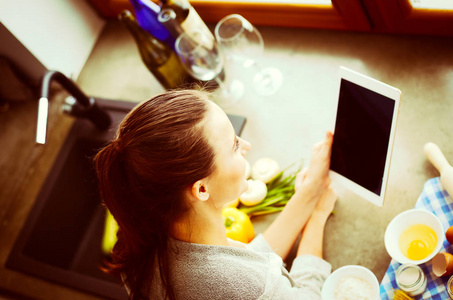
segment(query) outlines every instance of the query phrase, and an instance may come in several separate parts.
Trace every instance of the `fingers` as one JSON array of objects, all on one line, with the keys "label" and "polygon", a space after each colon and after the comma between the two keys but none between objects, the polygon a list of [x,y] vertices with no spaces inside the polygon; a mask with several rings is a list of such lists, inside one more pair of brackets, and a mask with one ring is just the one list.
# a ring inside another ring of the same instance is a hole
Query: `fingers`
[{"label": "fingers", "polygon": [[322,141],[318,143],[313,146],[312,155],[310,162],[310,167],[313,166],[319,169],[320,174],[322,177],[325,176],[330,166],[330,157],[333,139],[333,136],[331,132],[327,131],[326,134],[326,138]]},{"label": "fingers", "polygon": [[330,158],[331,149],[332,149],[333,140],[333,136],[332,132],[328,131],[326,133],[326,137],[324,141],[326,149],[327,149]]},{"label": "fingers", "polygon": [[[330,158],[331,148],[333,141],[333,134],[327,130],[326,135],[324,140],[318,143],[313,146],[312,155],[309,163],[309,167],[302,179],[307,178],[307,182],[309,182],[312,190],[316,197],[321,196],[325,189],[329,186],[331,181],[328,175],[330,167]],[[304,182],[302,180],[298,182]],[[302,175],[298,176],[301,177]]]},{"label": "fingers", "polygon": [[305,179],[307,175],[308,169],[307,167],[304,168],[297,174],[301,176],[302,180],[303,180]]},{"label": "fingers", "polygon": [[329,131],[327,131],[326,134],[326,142],[327,142],[331,144],[332,144],[333,140],[333,133]]},{"label": "fingers", "polygon": [[295,190],[299,190],[298,189],[302,184],[306,177],[307,176],[308,168],[304,168],[296,175],[295,186]]},{"label": "fingers", "polygon": [[333,134],[329,131],[327,131],[326,134],[325,139],[317,143],[313,146],[313,150],[317,152],[319,151],[323,151],[330,156],[331,148],[333,141]]},{"label": "fingers", "polygon": [[313,150],[312,148],[313,153],[318,153],[330,156],[333,140],[333,134],[329,131],[327,131],[326,134],[325,139],[315,144],[314,143]]}]

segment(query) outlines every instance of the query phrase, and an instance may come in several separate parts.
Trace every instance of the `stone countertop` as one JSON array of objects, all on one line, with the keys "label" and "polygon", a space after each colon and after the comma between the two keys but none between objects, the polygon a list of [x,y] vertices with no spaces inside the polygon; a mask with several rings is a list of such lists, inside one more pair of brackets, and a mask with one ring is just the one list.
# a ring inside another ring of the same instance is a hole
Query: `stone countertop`
[{"label": "stone countertop", "polygon": [[[246,157],[251,163],[264,156],[273,157],[284,167],[298,160],[306,161],[309,157],[312,144],[322,139],[326,130],[333,128],[334,105],[337,98],[338,80],[338,67],[342,65],[399,88],[403,94],[385,203],[382,209],[337,186],[339,196],[335,215],[330,218],[326,229],[324,254],[334,269],[349,264],[360,264],[372,270],[381,281],[391,259],[385,251],[383,236],[388,222],[399,212],[413,207],[427,179],[439,175],[423,155],[423,144],[429,141],[437,143],[449,160],[453,162],[453,147],[451,141],[453,106],[453,39],[440,37],[398,36],[316,30],[259,27],[267,49],[259,64],[279,68],[283,75],[283,87],[272,97],[258,97],[251,88],[251,71],[241,72],[234,68],[229,72],[246,84],[245,97],[233,106],[225,108],[225,112],[243,115],[249,119],[241,136],[251,142],[253,147]],[[72,123],[71,118],[63,115],[58,111],[65,94],[57,91],[51,102],[51,113],[49,119],[49,141],[44,147],[34,146],[34,133],[36,126],[37,101],[12,105],[9,111],[0,115],[0,127],[8,129],[0,132],[1,155],[0,164],[0,292],[10,296],[20,295],[41,299],[96,299],[94,296],[13,271],[4,267],[7,256],[31,208],[45,178]],[[77,83],[87,95],[136,102],[147,99],[163,90],[142,63],[132,39],[124,28],[117,21],[109,21],[79,77]],[[256,230],[261,232],[274,215],[255,220]]]}]

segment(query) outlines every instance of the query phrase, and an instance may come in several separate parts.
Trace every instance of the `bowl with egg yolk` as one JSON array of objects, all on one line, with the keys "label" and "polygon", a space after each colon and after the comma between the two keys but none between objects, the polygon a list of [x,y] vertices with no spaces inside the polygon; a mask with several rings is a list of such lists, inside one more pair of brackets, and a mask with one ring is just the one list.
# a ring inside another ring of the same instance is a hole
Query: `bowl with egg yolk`
[{"label": "bowl with egg yolk", "polygon": [[410,209],[403,212],[394,217],[388,225],[385,234],[385,246],[388,253],[392,258],[402,264],[409,263],[418,265],[426,262],[432,259],[440,250],[444,241],[444,229],[438,217],[434,214],[424,209]]}]

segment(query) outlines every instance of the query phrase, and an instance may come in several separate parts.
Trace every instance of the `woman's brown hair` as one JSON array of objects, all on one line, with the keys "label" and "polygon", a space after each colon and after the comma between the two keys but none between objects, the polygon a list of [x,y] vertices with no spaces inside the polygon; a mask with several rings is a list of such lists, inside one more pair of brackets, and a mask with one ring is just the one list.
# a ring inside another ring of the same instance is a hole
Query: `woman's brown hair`
[{"label": "woman's brown hair", "polygon": [[124,283],[129,290],[130,299],[138,299],[149,298],[151,291],[151,282],[160,280],[166,294],[165,298],[176,299],[171,283],[171,270],[168,255],[172,224],[190,209],[184,199],[186,188],[199,180],[208,176],[214,172],[214,153],[206,139],[202,126],[208,111],[208,94],[202,91],[190,90],[165,92],[139,105],[128,114],[119,126],[116,138],[96,155],[95,164],[98,176],[100,193],[104,203],[115,218],[119,226],[118,240],[111,254],[112,259],[107,268],[108,272],[121,275]]}]

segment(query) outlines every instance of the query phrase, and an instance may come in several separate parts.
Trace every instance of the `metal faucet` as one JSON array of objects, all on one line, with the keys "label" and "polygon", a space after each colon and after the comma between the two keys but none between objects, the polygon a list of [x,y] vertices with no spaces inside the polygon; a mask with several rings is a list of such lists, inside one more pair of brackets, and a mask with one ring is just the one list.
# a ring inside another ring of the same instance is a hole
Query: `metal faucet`
[{"label": "metal faucet", "polygon": [[36,143],[41,144],[46,144],[48,111],[49,99],[48,101],[50,84],[54,79],[74,97],[71,98],[76,100],[72,102],[74,103],[66,102],[75,108],[74,110],[65,110],[70,114],[79,117],[88,118],[99,130],[105,130],[109,128],[111,123],[110,116],[96,104],[94,98],[86,96],[77,86],[73,81],[60,72],[56,71],[48,71],[43,77],[41,89],[41,98],[39,99],[38,114],[36,137]]}]

